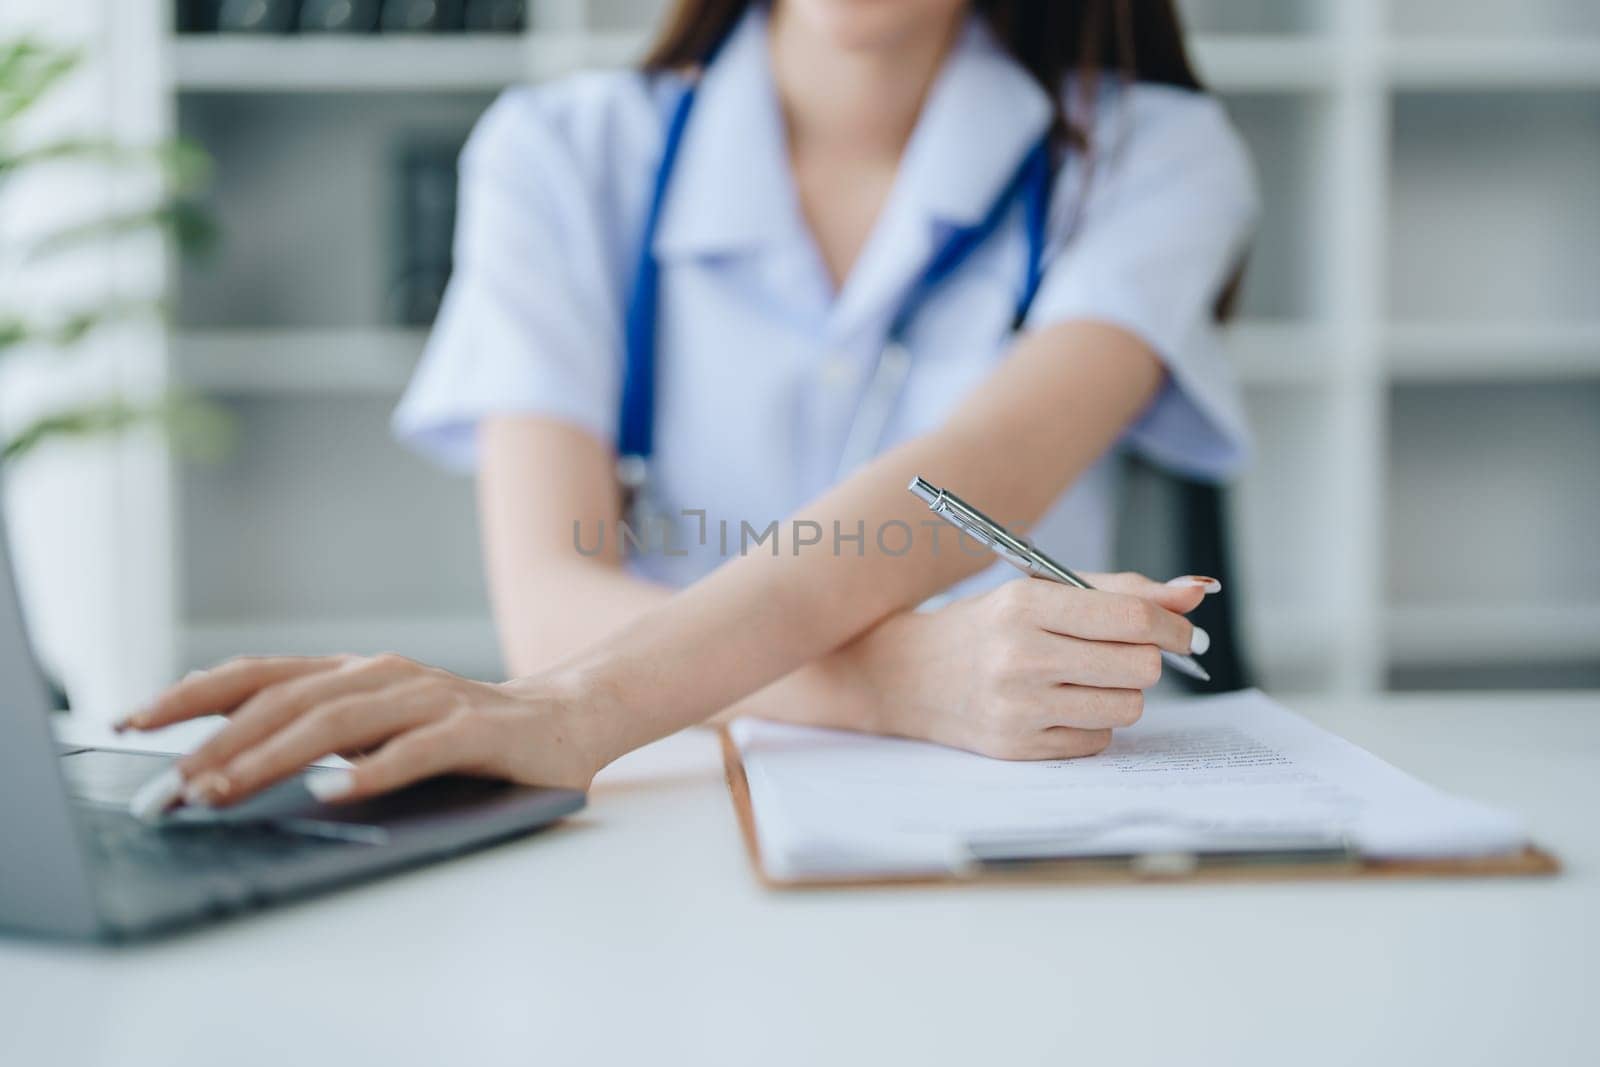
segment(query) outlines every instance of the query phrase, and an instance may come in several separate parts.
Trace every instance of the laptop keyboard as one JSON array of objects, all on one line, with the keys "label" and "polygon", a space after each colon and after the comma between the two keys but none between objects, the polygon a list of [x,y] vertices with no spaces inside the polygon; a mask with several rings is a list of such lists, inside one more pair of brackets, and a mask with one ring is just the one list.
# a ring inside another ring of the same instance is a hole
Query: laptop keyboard
[{"label": "laptop keyboard", "polygon": [[362,845],[299,834],[263,822],[147,825],[119,810],[79,806],[78,819],[94,874],[102,920],[117,933],[147,932],[213,915],[245,910],[349,877],[354,870],[347,850],[371,851]]},{"label": "laptop keyboard", "polygon": [[346,843],[291,832],[267,823],[150,826],[122,814],[89,809],[81,813],[92,855],[103,866],[114,867],[136,866],[173,873],[232,872],[261,865],[297,861],[351,846]]}]

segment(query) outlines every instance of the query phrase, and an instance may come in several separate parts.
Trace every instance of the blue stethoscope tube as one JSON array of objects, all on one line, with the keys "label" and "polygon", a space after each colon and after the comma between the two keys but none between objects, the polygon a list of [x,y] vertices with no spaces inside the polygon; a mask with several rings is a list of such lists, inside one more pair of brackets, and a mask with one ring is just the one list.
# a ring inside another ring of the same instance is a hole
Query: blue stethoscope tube
[{"label": "blue stethoscope tube", "polygon": [[[842,453],[839,471],[844,474],[875,454],[911,368],[911,352],[906,340],[916,312],[1004,223],[1014,204],[1021,201],[1027,234],[1027,266],[1024,287],[1015,310],[1012,329],[1022,326],[1042,279],[1053,168],[1048,134],[1032,147],[985,215],[975,225],[953,229],[937,250],[893,318],[886,341],[859,402]],[[625,324],[626,360],[620,400],[617,475],[622,487],[638,502],[644,495],[653,448],[659,281],[659,264],[652,249],[662,210],[699,87],[695,79],[680,96],[667,123],[663,152],[654,181]]]}]

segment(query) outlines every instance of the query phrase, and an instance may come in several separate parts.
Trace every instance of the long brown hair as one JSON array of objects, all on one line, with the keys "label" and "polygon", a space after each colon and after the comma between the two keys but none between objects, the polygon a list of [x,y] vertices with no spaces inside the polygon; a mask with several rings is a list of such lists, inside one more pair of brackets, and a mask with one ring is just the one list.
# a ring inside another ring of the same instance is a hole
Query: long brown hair
[{"label": "long brown hair", "polygon": [[[1110,71],[1125,80],[1164,84],[1194,90],[1202,88],[1188,58],[1180,21],[1171,0],[974,0],[973,9],[986,19],[1001,45],[1037,80],[1057,106],[1056,131],[1068,144],[1081,149],[1089,146],[1091,131],[1059,110],[1067,77],[1079,77],[1090,100],[1099,74]],[[677,0],[643,61],[645,71],[658,72],[703,64],[755,0]]]}]

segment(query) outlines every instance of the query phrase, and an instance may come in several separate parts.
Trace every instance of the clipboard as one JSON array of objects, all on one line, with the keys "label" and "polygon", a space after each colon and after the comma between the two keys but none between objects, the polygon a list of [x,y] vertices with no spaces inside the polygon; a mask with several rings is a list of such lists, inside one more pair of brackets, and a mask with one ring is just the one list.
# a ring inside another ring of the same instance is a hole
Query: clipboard
[{"label": "clipboard", "polygon": [[1341,854],[1231,853],[1189,858],[1191,862],[1163,853],[1133,859],[1096,857],[1006,859],[998,862],[978,862],[949,872],[858,877],[776,878],[769,873],[762,859],[751,796],[742,756],[726,724],[717,727],[729,792],[753,874],[764,888],[785,890],[990,884],[1046,884],[1086,886],[1145,884],[1252,883],[1328,880],[1553,876],[1561,871],[1561,864],[1554,854],[1534,845],[1509,854],[1458,859],[1374,860],[1344,849]]}]

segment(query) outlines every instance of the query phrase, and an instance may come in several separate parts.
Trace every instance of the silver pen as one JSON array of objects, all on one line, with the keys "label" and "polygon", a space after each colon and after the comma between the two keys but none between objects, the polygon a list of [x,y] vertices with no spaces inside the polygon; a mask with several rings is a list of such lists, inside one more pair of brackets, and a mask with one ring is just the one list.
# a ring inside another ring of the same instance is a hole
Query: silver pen
[{"label": "silver pen", "polygon": [[[911,482],[908,490],[927,503],[931,511],[990,549],[1025,574],[1086,590],[1095,588],[1067,568],[1056,562],[1025,540],[1010,533],[997,523],[947,490],[938,489],[918,475]],[[1210,674],[1191,656],[1162,649],[1163,660],[1180,672],[1203,681],[1210,681]]]}]

